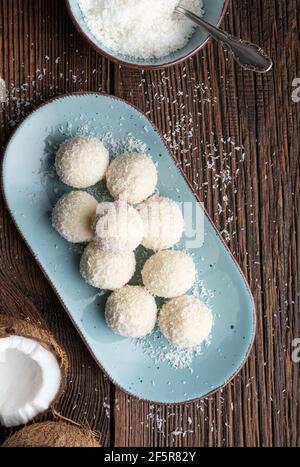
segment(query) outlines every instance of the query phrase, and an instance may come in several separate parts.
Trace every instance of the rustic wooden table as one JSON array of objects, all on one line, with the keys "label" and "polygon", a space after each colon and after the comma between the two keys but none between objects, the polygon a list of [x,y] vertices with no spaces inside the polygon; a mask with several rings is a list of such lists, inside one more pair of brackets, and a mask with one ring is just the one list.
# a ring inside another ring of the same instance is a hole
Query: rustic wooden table
[{"label": "rustic wooden table", "polygon": [[[18,234],[1,198],[0,288],[1,312],[24,314],[44,320],[67,350],[72,365],[68,389],[58,409],[61,414],[78,422],[86,423],[99,432],[102,446],[300,446],[299,416],[300,365],[292,362],[292,343],[300,334],[299,308],[300,180],[299,160],[300,136],[300,104],[292,101],[293,80],[300,76],[300,0],[232,0],[224,22],[225,29],[263,45],[275,60],[274,71],[263,77],[244,72],[215,44],[211,43],[191,60],[162,72],[139,72],[117,66],[101,57],[84,42],[73,26],[61,0],[0,0],[0,73],[9,87],[9,103],[0,110],[0,143],[2,148],[17,124],[36,107],[50,98],[67,92],[83,90],[104,91],[121,97],[145,111],[165,135],[176,159],[180,162],[249,280],[256,301],[258,324],[255,346],[244,369],[225,389],[203,401],[174,407],[153,405],[133,399],[114,387],[96,365],[81,341],[51,288]],[[1,441],[9,432],[2,430],[0,435]]]}]

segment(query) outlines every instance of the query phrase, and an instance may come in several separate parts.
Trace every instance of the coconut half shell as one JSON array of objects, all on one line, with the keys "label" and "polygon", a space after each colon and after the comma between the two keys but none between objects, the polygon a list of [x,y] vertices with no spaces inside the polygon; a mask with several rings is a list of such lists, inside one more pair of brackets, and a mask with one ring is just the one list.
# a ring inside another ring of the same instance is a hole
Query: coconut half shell
[{"label": "coconut half shell", "polygon": [[0,313],[0,339],[9,337],[15,335],[29,338],[38,341],[39,344],[47,350],[54,353],[60,364],[61,368],[66,375],[68,368],[68,362],[66,354],[57,342],[56,340],[50,332],[39,324],[34,324],[24,319],[17,319]]},{"label": "coconut half shell", "polygon": [[30,425],[12,435],[1,447],[51,447],[55,448],[66,447],[95,447],[99,448],[100,446],[94,434],[91,430],[72,425],[62,422],[47,422]]},{"label": "coconut half shell", "polygon": [[[61,375],[60,386],[53,400],[48,408],[52,407],[62,394],[65,389],[68,366],[68,362],[66,354],[49,331],[40,325],[38,324],[34,324],[30,321],[18,319],[5,315],[0,315],[0,344],[2,339],[17,337],[25,338],[31,341],[36,341],[39,346],[49,352],[57,361]],[[17,426],[17,423],[13,424],[7,426]],[[38,413],[39,415],[42,411]]]}]

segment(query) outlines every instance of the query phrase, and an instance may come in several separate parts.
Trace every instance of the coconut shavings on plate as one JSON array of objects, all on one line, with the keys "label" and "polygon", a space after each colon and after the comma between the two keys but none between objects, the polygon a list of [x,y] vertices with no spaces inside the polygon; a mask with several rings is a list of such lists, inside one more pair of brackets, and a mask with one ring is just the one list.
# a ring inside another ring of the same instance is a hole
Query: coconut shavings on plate
[{"label": "coconut shavings on plate", "polygon": [[203,0],[197,0],[108,0],[77,0],[82,11],[86,24],[96,39],[106,47],[115,52],[142,59],[160,58],[182,48],[187,44],[195,29],[195,25],[189,20],[174,12],[175,8],[179,5],[187,8],[200,16],[203,16]]}]

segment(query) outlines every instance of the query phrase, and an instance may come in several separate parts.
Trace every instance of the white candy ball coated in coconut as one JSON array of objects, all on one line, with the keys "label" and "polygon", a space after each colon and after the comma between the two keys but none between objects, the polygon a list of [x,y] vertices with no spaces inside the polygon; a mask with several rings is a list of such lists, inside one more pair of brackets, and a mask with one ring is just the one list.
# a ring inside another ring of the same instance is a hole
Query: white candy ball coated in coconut
[{"label": "white candy ball coated in coconut", "polygon": [[55,164],[57,173],[61,181],[71,187],[81,189],[91,187],[95,185],[105,177],[109,163],[109,153],[101,141],[94,137],[75,137],[64,142],[60,147],[57,154]]},{"label": "white candy ball coated in coconut", "polygon": [[161,251],[150,257],[143,267],[142,274],[143,282],[145,286],[153,295],[164,298],[174,298],[185,294],[193,285],[195,281],[196,273],[195,266],[192,258],[185,253],[181,251],[165,250],[167,251]]},{"label": "white candy ball coated in coconut", "polygon": [[133,252],[124,252],[116,253],[102,250],[96,242],[92,242],[87,247],[84,252],[81,260],[80,269],[82,277],[93,287],[105,290],[113,290],[121,288],[129,282],[135,273],[136,265],[136,260]]},{"label": "white candy ball coated in coconut", "polygon": [[140,215],[136,209],[124,202],[120,201],[115,203],[105,202],[99,204],[97,208],[97,213],[93,222],[93,226],[97,242],[101,248],[107,251],[119,252],[124,251],[134,251],[141,243],[143,238],[144,230],[143,222]]},{"label": "white candy ball coated in coconut", "polygon": [[174,201],[168,198],[155,195],[147,200],[138,207],[139,212],[144,224],[144,228],[145,232],[142,244],[146,248],[155,251],[166,250],[173,247],[177,243],[180,241],[184,230],[184,219],[179,205]]},{"label": "white candy ball coated in coconut", "polygon": [[72,243],[79,243],[90,242],[93,238],[92,221],[95,215],[98,203],[95,198],[86,192],[78,191],[74,191],[63,196],[57,203],[53,210],[52,217],[52,222],[53,226],[63,238]]},{"label": "white candy ball coated in coconut", "polygon": [[138,338],[143,337],[152,332],[155,326],[157,318],[157,308],[155,300],[151,294],[144,288],[139,286],[126,286],[121,289],[117,290],[108,298],[106,306],[105,315],[107,324],[115,333],[124,337]]},{"label": "white candy ball coated in coconut", "polygon": [[130,204],[137,204],[142,202],[154,193],[157,183],[157,172],[156,167],[151,158],[141,154],[125,155],[118,156],[111,164],[107,173],[107,187],[112,196],[116,199],[122,199]]},{"label": "white candy ball coated in coconut", "polygon": [[209,338],[213,324],[213,318],[211,310],[203,303],[194,297],[188,296],[182,296],[171,300],[164,305],[161,310],[159,316],[159,326],[162,333],[170,342],[176,346],[184,348],[190,348],[198,346]]}]

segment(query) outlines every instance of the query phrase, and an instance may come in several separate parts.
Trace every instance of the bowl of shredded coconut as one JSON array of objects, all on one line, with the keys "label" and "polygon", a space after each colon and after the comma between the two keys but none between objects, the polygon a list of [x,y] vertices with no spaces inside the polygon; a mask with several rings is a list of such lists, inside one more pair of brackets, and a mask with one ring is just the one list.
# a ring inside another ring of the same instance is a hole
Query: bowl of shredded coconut
[{"label": "bowl of shredded coconut", "polygon": [[182,6],[202,17],[212,24],[219,25],[227,8],[228,0],[77,0],[66,0],[71,17],[76,27],[86,40],[99,52],[120,64],[143,69],[160,69],[180,62],[191,56],[203,47],[209,37],[207,33],[188,19],[174,12],[177,6]]}]

